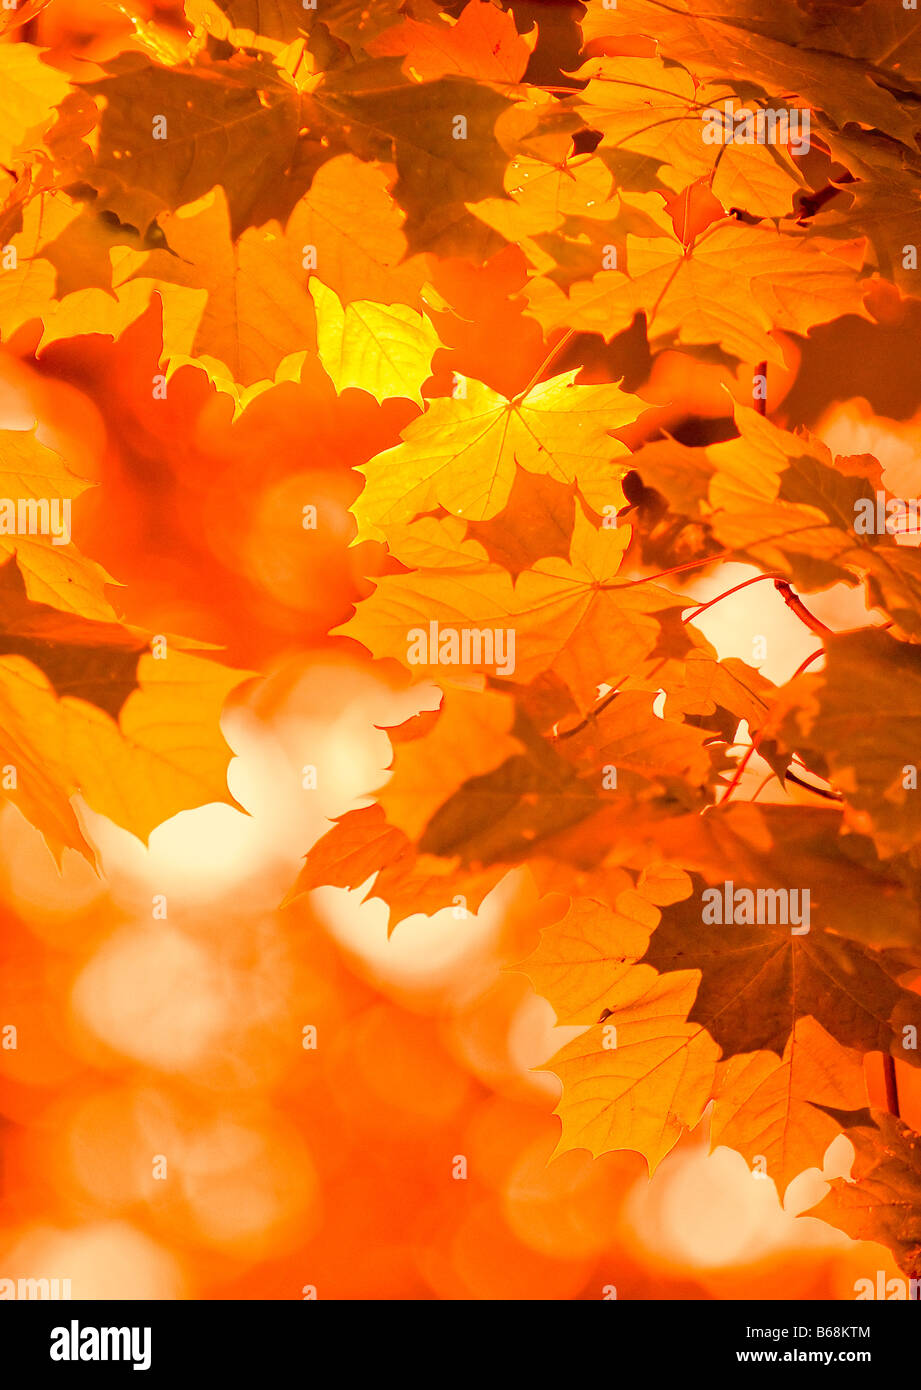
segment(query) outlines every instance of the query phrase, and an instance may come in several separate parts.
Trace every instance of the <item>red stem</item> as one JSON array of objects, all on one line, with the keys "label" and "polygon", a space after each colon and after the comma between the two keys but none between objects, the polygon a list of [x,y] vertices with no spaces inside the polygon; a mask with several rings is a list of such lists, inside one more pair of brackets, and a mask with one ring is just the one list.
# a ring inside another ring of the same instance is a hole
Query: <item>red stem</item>
[{"label": "red stem", "polygon": [[[758,414],[766,417],[767,411],[766,393],[764,398],[757,398],[755,401],[755,409]],[[767,367],[767,360],[757,363],[756,372],[756,377],[763,376],[765,380],[765,393],[766,391]]]},{"label": "red stem", "polygon": [[832,630],[823,623],[809,611],[787,581],[780,579],[775,579],[775,587],[786,603],[801,621],[812,631],[818,635],[834,635]]}]

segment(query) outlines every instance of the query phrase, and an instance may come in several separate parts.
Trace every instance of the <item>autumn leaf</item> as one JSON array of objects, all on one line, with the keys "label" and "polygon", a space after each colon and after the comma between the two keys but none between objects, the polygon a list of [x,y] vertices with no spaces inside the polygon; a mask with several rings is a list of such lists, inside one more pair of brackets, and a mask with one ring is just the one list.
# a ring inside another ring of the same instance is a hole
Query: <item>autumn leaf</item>
[{"label": "autumn leaf", "polygon": [[163,302],[164,346],[174,370],[188,361],[201,362],[220,386],[231,389],[296,377],[305,352],[316,345],[315,313],[299,251],[275,224],[245,230],[236,242],[231,240],[226,203],[219,190],[201,203],[162,218],[160,224],[169,249],[152,252],[125,278],[130,282],[143,281],[148,295],[155,290]]},{"label": "autumn leaf", "polygon": [[708,1029],[727,1057],[757,1049],[770,1050],[782,1058],[799,1019],[810,1015],[842,1045],[867,1051],[887,1051],[913,1061],[913,1054],[903,1050],[901,1028],[921,1024],[921,1000],[898,984],[898,965],[882,954],[831,933],[833,914],[822,908],[841,889],[832,885],[819,902],[799,900],[799,910],[784,924],[775,890],[765,888],[775,905],[766,920],[757,921],[753,905],[749,924],[742,904],[733,918],[725,908],[727,891],[732,904],[745,887],[734,879],[709,890],[699,889],[680,906],[667,909],[643,959],[661,972],[698,970],[702,978],[688,1018]]},{"label": "autumn leaf", "polygon": [[366,390],[380,402],[394,396],[405,396],[422,406],[421,386],[431,376],[433,355],[441,345],[434,329],[426,316],[400,305],[386,307],[372,302],[356,301],[343,308],[335,293],[314,276],[308,287],[317,313],[317,348],[321,363],[332,379],[338,393],[351,387]]},{"label": "autumn leaf", "polygon": [[[645,991],[612,1009],[605,1019],[565,1046],[547,1065],[562,1082],[565,1095],[558,1108],[562,1127],[559,1149],[586,1148],[595,1156],[619,1148],[635,1149],[645,1155],[651,1174],[674,1146],[684,1130],[698,1125],[712,1089],[719,1050],[703,1028],[686,1020],[694,992],[694,974],[688,970],[659,980],[644,978]],[[630,976],[620,987],[631,995],[639,982]]]},{"label": "autumn leaf", "polygon": [[[854,11],[844,10],[830,28],[817,19],[813,30],[796,0],[784,0],[765,9],[762,4],[737,4],[735,0],[714,0],[705,14],[697,14],[691,0],[666,5],[657,0],[620,0],[615,11],[593,2],[582,28],[585,40],[628,34],[647,34],[655,38],[660,54],[685,65],[698,76],[714,75],[759,85],[767,94],[778,97],[792,91],[821,110],[839,127],[854,120],[909,143],[917,127],[910,101],[901,103],[886,82],[897,90],[901,86],[897,72],[886,73],[887,62],[900,51],[899,38],[907,38],[911,21],[908,14],[884,20],[873,36],[873,27],[853,18]],[[873,60],[866,48],[867,40],[880,60],[878,73],[865,69]],[[859,58],[849,56],[852,48]]]},{"label": "autumn leaf", "polygon": [[381,898],[388,906],[391,933],[404,918],[419,912],[430,915],[453,904],[459,892],[463,893],[468,909],[474,913],[505,873],[504,867],[458,874],[454,868],[446,868],[433,856],[416,854],[407,835],[388,824],[378,804],[346,812],[311,850],[300,873],[285,901],[290,903],[303,894],[327,885],[357,889],[374,879],[364,898]]},{"label": "autumn leaf", "polygon": [[488,85],[455,74],[427,82],[409,82],[402,76],[398,59],[382,58],[341,73],[331,74],[313,98],[329,128],[329,140],[340,139],[342,129],[352,151],[362,158],[393,161],[399,174],[392,195],[407,214],[405,233],[412,251],[436,251],[442,255],[485,252],[496,249],[496,238],[487,236],[469,213],[465,204],[502,192],[502,178],[509,158],[494,132],[497,120],[511,105],[508,98]]},{"label": "autumn leaf", "polygon": [[649,336],[686,345],[713,344],[744,361],[783,362],[783,355],[772,333],[779,328],[802,333],[843,313],[866,314],[858,276],[843,261],[820,250],[813,241],[783,235],[766,228],[720,223],[709,228],[690,249],[677,240],[645,240],[629,235],[626,244],[626,270],[601,270],[588,282],[575,283],[567,297],[543,279],[529,289],[532,310],[546,332],[562,326],[601,334],[607,339],[629,327],[635,313],[646,311]]},{"label": "autumn leaf", "polygon": [[523,570],[530,568],[539,560],[554,556],[565,559],[568,554],[575,518],[576,484],[565,484],[548,475],[531,473],[523,469],[517,469],[505,509],[499,516],[486,521],[469,522],[467,532],[470,538],[479,542],[491,560],[515,577]]},{"label": "autumn leaf", "polygon": [[831,1222],[855,1238],[881,1241],[893,1250],[900,1266],[911,1279],[921,1277],[921,1232],[917,1193],[919,1178],[919,1140],[917,1134],[893,1116],[876,1111],[872,1125],[861,1125],[847,1131],[857,1153],[852,1180],[835,1179],[829,1192],[811,1212]]},{"label": "autumn leaf", "polygon": [[[406,233],[414,249],[461,249],[471,230],[482,241],[463,204],[498,191],[507,159],[492,130],[508,99],[471,80],[456,76],[425,83],[406,81],[396,59],[371,60],[352,69],[313,75],[306,87],[299,87],[264,54],[236,54],[229,59],[200,59],[194,66],[166,66],[136,54],[123,54],[108,64],[105,78],[83,84],[86,94],[100,106],[94,151],[71,135],[69,127],[83,116],[75,105],[62,104],[60,130],[52,131],[52,149],[61,161],[63,177],[94,190],[94,202],[143,234],[158,217],[195,202],[219,183],[227,194],[232,239],[273,219],[284,225],[320,167],[333,156],[351,152],[366,160],[394,160],[399,176],[393,193],[407,213]],[[457,111],[465,112],[464,139],[453,136]]]},{"label": "autumn leaf", "polygon": [[[44,60],[41,50],[27,43],[14,43],[0,46],[0,72],[2,76],[0,103],[0,164],[10,166],[27,141],[39,141],[43,130],[52,124],[53,110],[65,97],[71,88],[67,77]],[[6,22],[10,13],[8,9],[3,16]]]},{"label": "autumn leaf", "polygon": [[736,107],[743,104],[734,90],[723,82],[703,85],[687,70],[656,58],[593,58],[577,71],[579,79],[587,82],[577,107],[587,126],[602,132],[600,151],[630,152],[655,160],[663,186],[678,191],[698,180],[711,186],[713,195],[726,210],[736,207],[756,216],[789,215],[796,190],[808,187],[789,152],[776,145],[707,143],[702,137],[704,111],[724,112],[730,102]]},{"label": "autumn leaf", "polygon": [[3,712],[3,764],[18,767],[16,790],[9,794],[46,836],[52,848],[76,847],[93,857],[74,816],[71,799],[80,792],[89,806],[145,841],[156,826],[176,812],[213,801],[230,801],[225,775],[231,755],[218,723],[226,698],[247,676],[172,645],[167,659],[157,659],[120,629],[56,617],[40,607],[0,639],[0,706]]},{"label": "autumn leaf", "polygon": [[[73,695],[95,704],[116,719],[127,698],[137,686],[137,668],[140,655],[150,646],[140,633],[133,633],[116,621],[90,620],[65,606],[52,607],[30,599],[20,559],[0,566],[0,592],[3,598],[3,615],[0,621],[0,654],[23,656],[41,669],[58,696]],[[100,613],[112,612],[103,607]]]},{"label": "autumn leaf", "polygon": [[336,293],[344,306],[360,299],[389,305],[397,303],[420,309],[420,288],[428,277],[425,256],[410,255],[404,229],[406,218],[388,192],[395,175],[376,163],[365,163],[349,153],[332,158],[318,170],[308,191],[295,206],[285,232],[302,257],[313,247],[316,257],[316,272],[321,281]]},{"label": "autumn leaf", "polygon": [[[882,859],[872,837],[848,828],[841,807],[827,805],[754,805],[722,802],[697,819],[681,815],[656,829],[656,843],[660,853],[689,870],[701,874],[707,883],[723,890],[731,864],[733,886],[766,890],[795,882],[809,892],[810,916],[843,937],[878,948],[914,947],[918,937],[913,867],[897,859]],[[640,844],[648,832],[638,827]],[[834,876],[828,875],[827,864],[834,864]]]},{"label": "autumn leaf", "polygon": [[[489,563],[477,542],[463,541],[450,521],[442,526],[443,546],[454,545],[454,568],[428,568],[404,575],[385,576],[341,632],[364,643],[377,658],[393,657],[418,675],[437,679],[445,666],[460,665],[524,684],[549,671],[559,676],[583,709],[594,703],[600,683],[623,678],[656,649],[663,624],[668,624],[680,653],[691,643],[677,639],[682,601],[678,595],[654,583],[616,581],[630,533],[627,527],[596,529],[581,511],[577,516],[569,561],[549,558],[520,574],[514,586],[507,572]],[[470,654],[442,652],[440,631],[450,634],[478,632],[475,649],[469,638]]]},{"label": "autumn leaf", "polygon": [[[37,320],[41,330],[41,346],[93,331],[117,336],[143,312],[149,300],[149,287],[139,284],[122,286],[118,299],[112,293],[113,259],[130,267],[124,234],[107,220],[84,211],[78,203],[57,191],[40,190],[12,209],[7,244],[13,253],[0,278],[0,333],[6,343],[25,325]],[[135,249],[142,250],[142,238],[134,236]]]},{"label": "autumn leaf", "polygon": [[444,695],[436,720],[428,734],[396,745],[393,775],[378,796],[378,803],[384,810],[388,823],[404,831],[410,840],[418,840],[437,808],[447,801],[454,790],[469,779],[487,773],[521,750],[521,745],[511,732],[515,714],[513,703],[509,697],[496,692],[473,693],[461,690],[451,690]]},{"label": "autumn leaf", "polygon": [[407,64],[418,79],[426,82],[452,73],[485,81],[517,83],[523,76],[538,34],[518,35],[513,12],[503,12],[484,0],[471,0],[453,23],[439,14],[428,24],[409,16],[365,43],[366,50],[374,56],[408,54]]},{"label": "autumn leaf", "polygon": [[563,482],[575,482],[590,505],[615,507],[625,502],[613,461],[626,456],[626,448],[610,435],[642,411],[642,402],[613,386],[593,387],[575,385],[575,373],[565,373],[537,385],[516,399],[508,400],[478,381],[464,381],[462,394],[432,401],[424,415],[403,432],[403,443],[372,460],[363,470],[367,482],[355,509],[361,537],[381,538],[384,528],[440,506],[473,522],[495,517],[506,505],[519,468]]},{"label": "autumn leaf", "polygon": [[[675,509],[703,522],[721,552],[733,551],[770,572],[782,572],[809,590],[835,582],[864,583],[874,605],[884,609],[913,634],[918,632],[919,564],[917,550],[899,543],[894,527],[887,524],[891,500],[883,485],[879,463],[870,457],[836,458],[822,441],[806,432],[787,432],[749,407],[736,404],[733,411],[739,437],[693,450],[670,441],[658,441],[638,451],[632,462],[645,481],[662,493]],[[884,526],[876,523],[882,505]]]},{"label": "autumn leaf", "polygon": [[[105,77],[84,85],[88,95],[101,105],[95,155],[84,145],[64,166],[73,178],[93,187],[96,203],[142,233],[161,215],[195,202],[219,183],[226,191],[233,236],[272,217],[287,217],[301,193],[309,186],[310,173],[328,157],[317,136],[298,134],[311,121],[303,102],[308,101],[264,58],[236,58],[191,68],[164,66],[137,54],[124,54],[109,64]],[[286,173],[291,165],[301,171],[301,186],[292,194]],[[251,154],[254,144],[261,151],[255,162]]]},{"label": "autumn leaf", "polygon": [[318,27],[359,52],[377,35],[393,24],[393,7],[389,0],[326,0],[320,9],[308,9],[299,0],[220,0],[185,0],[185,14],[192,23],[208,34],[241,47],[259,46],[254,41],[261,38],[281,48],[304,34],[312,35]]},{"label": "autumn leaf", "polygon": [[830,149],[845,171],[840,177],[840,193],[813,220],[817,229],[830,235],[849,237],[856,235],[865,235],[871,241],[877,269],[907,294],[911,294],[917,289],[917,269],[910,247],[917,247],[921,230],[921,197],[918,190],[918,157],[916,149],[897,145],[871,132],[853,132],[849,129],[829,137]]},{"label": "autumn leaf", "polygon": [[73,474],[59,454],[40,442],[35,431],[0,431],[0,556],[15,556],[17,569],[7,564],[1,569],[8,591],[11,574],[21,575],[26,596],[33,601],[96,620],[114,619],[115,615],[104,588],[115,582],[100,565],[80,554],[72,539],[72,504],[91,484]]},{"label": "autumn leaf", "polygon": [[786,1045],[783,1059],[765,1051],[734,1056],[721,1066],[711,1124],[711,1142],[714,1147],[722,1144],[742,1153],[755,1170],[776,1181],[781,1194],[794,1178],[810,1167],[821,1167],[827,1147],[842,1131],[841,1124],[828,1112],[861,1112],[865,1106],[866,1095],[861,1053],[841,1047],[811,1016],[800,1018]]},{"label": "autumn leaf", "polygon": [[662,916],[657,905],[666,901],[679,901],[691,891],[691,880],[679,870],[668,878],[669,893],[663,894],[658,880],[651,893],[645,881],[620,893],[612,908],[591,899],[576,898],[565,916],[542,932],[539,946],[521,966],[539,993],[552,1003],[559,1024],[592,1025],[620,998],[621,986],[642,982],[644,974],[636,969]]},{"label": "autumn leaf", "polygon": [[921,837],[921,813],[916,800],[917,771],[910,755],[916,745],[921,655],[918,646],[897,641],[885,632],[864,631],[830,636],[826,644],[827,666],[822,675],[801,677],[799,700],[786,717],[785,737],[820,755],[837,787],[843,792],[849,804],[869,816],[874,837],[885,854],[910,847]]}]

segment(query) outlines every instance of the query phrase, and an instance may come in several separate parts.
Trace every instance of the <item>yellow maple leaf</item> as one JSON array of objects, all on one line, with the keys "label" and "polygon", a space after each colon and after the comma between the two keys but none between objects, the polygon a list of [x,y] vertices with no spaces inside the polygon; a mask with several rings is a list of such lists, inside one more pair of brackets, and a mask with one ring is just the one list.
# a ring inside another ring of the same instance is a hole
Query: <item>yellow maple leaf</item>
[{"label": "yellow maple leaf", "polygon": [[0,430],[0,561],[15,554],[29,599],[100,621],[110,621],[116,616],[105,594],[105,585],[116,583],[99,564],[82,555],[71,539],[72,501],[92,485],[69,471],[62,457],[40,442],[33,431]]},{"label": "yellow maple leaf", "polygon": [[308,287],[316,310],[318,352],[324,369],[332,379],[338,394],[349,388],[363,389],[380,402],[392,397],[406,397],[422,405],[421,387],[431,374],[431,360],[441,343],[430,321],[425,315],[403,305],[387,305],[370,301],[355,301],[343,307],[336,294],[313,276]]},{"label": "yellow maple leaf", "polygon": [[316,274],[346,304],[356,300],[374,300],[384,304],[402,303],[419,308],[421,287],[428,276],[428,258],[424,255],[407,256],[407,241],[403,228],[406,218],[388,192],[397,175],[392,166],[363,161],[350,154],[341,154],[319,168],[308,191],[297,204],[286,226],[286,236],[305,253],[314,252]]},{"label": "yellow maple leaf", "polygon": [[407,742],[399,741],[395,749],[394,770],[390,779],[375,797],[384,810],[389,824],[401,830],[413,840],[418,840],[435,811],[470,777],[480,776],[498,767],[508,757],[522,750],[522,744],[510,733],[515,716],[515,704],[508,695],[490,691],[469,691],[453,687],[446,690],[433,727],[427,735]]},{"label": "yellow maple leaf", "polygon": [[234,243],[231,239],[227,200],[219,187],[198,202],[161,218],[160,225],[170,250],[152,251],[125,280],[148,282],[148,292],[155,289],[163,299],[164,347],[170,374],[189,361],[202,366],[220,388],[241,396],[235,388],[247,388],[246,399],[276,381],[296,379],[306,352],[315,348],[315,317],[300,249],[275,223],[245,230]]},{"label": "yellow maple leaf", "polygon": [[842,258],[825,253],[813,240],[801,240],[765,227],[720,223],[709,228],[689,249],[675,239],[644,240],[627,236],[627,270],[602,270],[589,281],[575,283],[568,298],[550,280],[540,279],[527,288],[532,311],[547,332],[566,326],[611,337],[629,327],[636,313],[645,313],[650,340],[670,339],[686,345],[714,344],[745,362],[771,361],[784,365],[783,353],[773,334],[777,328],[799,333],[848,313],[868,317],[858,273]]},{"label": "yellow maple leaf", "polygon": [[[362,642],[376,657],[397,659],[419,677],[457,682],[477,671],[526,684],[550,670],[568,685],[582,709],[594,704],[600,683],[620,681],[656,647],[661,631],[661,615],[676,615],[686,603],[676,594],[646,581],[618,582],[616,577],[632,533],[629,526],[595,528],[578,508],[569,560],[550,556],[520,574],[514,585],[506,569],[489,563],[480,543],[461,540],[462,524],[454,518],[441,522],[430,520],[390,532],[390,550],[400,561],[421,553],[440,558],[439,568],[381,577],[373,594],[359,605],[355,616],[338,631]],[[445,655],[439,643],[459,634],[460,646]]]},{"label": "yellow maple leaf", "polygon": [[23,42],[0,45],[0,165],[10,165],[31,130],[38,135],[53,122],[55,109],[71,89],[65,73],[43,61],[44,50]]},{"label": "yellow maple leaf", "polygon": [[610,433],[636,418],[646,405],[614,385],[577,386],[573,371],[538,384],[512,401],[476,380],[465,381],[459,396],[432,400],[426,413],[403,430],[403,442],[362,466],[367,484],[353,509],[359,524],[359,539],[384,537],[385,528],[439,506],[471,520],[484,520],[499,514],[506,504],[518,467],[566,482],[576,481],[586,500],[599,508],[624,505],[613,462],[628,452]]},{"label": "yellow maple leaf", "polygon": [[167,660],[141,655],[138,665],[138,688],[128,696],[117,721],[97,706],[74,696],[58,698],[43,672],[22,656],[0,656],[0,745],[3,761],[18,767],[17,788],[13,798],[56,848],[67,844],[88,851],[74,813],[72,798],[80,792],[89,806],[145,841],[157,824],[180,811],[214,801],[232,802],[225,779],[231,752],[220,731],[219,718],[228,694],[249,676],[171,645]]},{"label": "yellow maple leaf", "polygon": [[699,1123],[712,1091],[720,1050],[703,1027],[687,1022],[700,977],[698,971],[681,971],[657,979],[650,967],[636,966],[642,974],[637,981],[627,976],[619,987],[630,999],[566,1046],[546,1065],[563,1083],[563,1095],[556,1109],[563,1129],[557,1151],[586,1147],[595,1157],[615,1149],[632,1149],[644,1154],[651,1173],[674,1146],[684,1130]]}]

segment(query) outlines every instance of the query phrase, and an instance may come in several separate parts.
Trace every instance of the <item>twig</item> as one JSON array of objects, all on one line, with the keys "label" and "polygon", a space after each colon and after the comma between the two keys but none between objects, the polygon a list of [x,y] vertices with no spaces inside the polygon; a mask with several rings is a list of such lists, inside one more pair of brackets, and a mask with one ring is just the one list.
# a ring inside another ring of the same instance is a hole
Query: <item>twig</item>
[{"label": "twig", "polygon": [[787,581],[780,579],[775,579],[775,587],[786,603],[801,621],[812,631],[818,635],[834,635],[833,631],[823,623],[809,611]]}]

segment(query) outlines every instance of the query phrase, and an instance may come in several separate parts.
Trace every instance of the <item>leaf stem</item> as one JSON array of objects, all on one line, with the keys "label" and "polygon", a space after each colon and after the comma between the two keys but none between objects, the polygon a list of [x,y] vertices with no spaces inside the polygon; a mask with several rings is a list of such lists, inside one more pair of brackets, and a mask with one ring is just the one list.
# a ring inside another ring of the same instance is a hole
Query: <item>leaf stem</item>
[{"label": "leaf stem", "polygon": [[833,631],[823,623],[809,611],[787,581],[782,579],[775,579],[775,587],[782,597],[787,605],[808,628],[818,635],[834,635]]},{"label": "leaf stem", "polygon": [[750,578],[728,589],[709,601],[695,606],[693,613],[681,621],[687,622],[692,620],[711,607],[725,598],[755,583],[772,578],[776,584],[782,582],[773,574],[761,574]]},{"label": "leaf stem", "polygon": [[885,1084],[886,1100],[886,1107],[889,1113],[896,1117],[901,1119],[895,1060],[889,1053],[883,1055],[883,1075]]},{"label": "leaf stem", "polygon": [[513,404],[519,404],[538,383],[545,372],[575,335],[577,330],[571,327],[561,338],[550,351],[538,367],[526,386],[514,398]]},{"label": "leaf stem", "polygon": [[825,655],[824,648],[820,648],[803,661],[790,678],[791,681],[801,674],[816,660],[821,656]]}]

